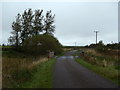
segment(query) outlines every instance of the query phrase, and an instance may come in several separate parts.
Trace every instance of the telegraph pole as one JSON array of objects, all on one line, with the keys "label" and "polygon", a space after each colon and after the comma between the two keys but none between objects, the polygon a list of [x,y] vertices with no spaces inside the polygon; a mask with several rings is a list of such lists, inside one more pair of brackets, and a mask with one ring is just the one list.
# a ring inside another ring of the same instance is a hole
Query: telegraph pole
[{"label": "telegraph pole", "polygon": [[76,48],[76,41],[75,43],[75,50]]},{"label": "telegraph pole", "polygon": [[96,34],[96,45],[97,43],[97,33],[100,31],[94,31]]}]

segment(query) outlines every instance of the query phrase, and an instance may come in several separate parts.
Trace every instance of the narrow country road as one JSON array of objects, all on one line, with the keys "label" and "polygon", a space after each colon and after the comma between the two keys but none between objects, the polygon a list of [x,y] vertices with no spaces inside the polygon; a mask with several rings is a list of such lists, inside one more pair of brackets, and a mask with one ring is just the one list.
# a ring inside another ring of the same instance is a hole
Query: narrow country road
[{"label": "narrow country road", "polygon": [[53,88],[117,88],[117,85],[116,85],[110,81],[105,79],[102,77],[93,72],[82,66],[76,62],[74,61],[74,57],[72,56],[71,55],[76,52],[75,50],[73,51],[71,51],[65,54],[65,56],[62,56],[58,58],[57,59],[54,70],[53,79]]}]

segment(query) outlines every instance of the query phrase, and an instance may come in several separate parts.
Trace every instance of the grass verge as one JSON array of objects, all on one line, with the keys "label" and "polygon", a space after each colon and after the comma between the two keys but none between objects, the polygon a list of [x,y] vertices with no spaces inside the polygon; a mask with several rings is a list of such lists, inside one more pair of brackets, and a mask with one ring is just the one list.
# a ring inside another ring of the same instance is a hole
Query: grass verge
[{"label": "grass verge", "polygon": [[120,85],[120,80],[119,82],[118,77],[120,77],[119,73],[118,75],[118,70],[115,69],[111,67],[102,67],[94,65],[91,64],[87,62],[82,59],[76,59],[77,62],[83,66],[84,66],[93,71],[106,78]]},{"label": "grass verge", "polygon": [[45,57],[41,58],[37,60],[34,60],[34,61],[30,58],[4,58],[6,57],[2,58],[2,72],[3,70],[2,75],[2,87],[5,88],[15,88],[20,87],[21,83],[24,83],[28,81],[32,78],[32,73],[35,72],[38,66],[39,65],[43,63],[43,62],[47,62],[49,60]]},{"label": "grass verge", "polygon": [[21,87],[24,88],[52,88],[52,80],[53,66],[55,62],[55,59],[51,59],[46,62],[44,62],[39,65],[38,64],[37,70],[32,72],[32,76],[31,80],[30,80],[27,82],[22,84]]}]

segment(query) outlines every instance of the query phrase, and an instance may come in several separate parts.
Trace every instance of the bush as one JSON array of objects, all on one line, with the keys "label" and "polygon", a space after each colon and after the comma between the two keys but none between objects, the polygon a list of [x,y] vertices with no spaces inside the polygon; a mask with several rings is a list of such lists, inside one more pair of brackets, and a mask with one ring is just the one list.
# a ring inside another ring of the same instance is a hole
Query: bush
[{"label": "bush", "polygon": [[27,38],[24,42],[22,47],[23,51],[31,54],[36,54],[34,55],[39,54],[47,54],[48,52],[48,50],[53,51],[56,53],[54,54],[58,54],[62,53],[62,46],[56,38],[51,35],[37,35],[30,38]]},{"label": "bush", "polygon": [[106,48],[102,46],[99,46],[95,49],[99,52],[105,52],[107,49]]}]

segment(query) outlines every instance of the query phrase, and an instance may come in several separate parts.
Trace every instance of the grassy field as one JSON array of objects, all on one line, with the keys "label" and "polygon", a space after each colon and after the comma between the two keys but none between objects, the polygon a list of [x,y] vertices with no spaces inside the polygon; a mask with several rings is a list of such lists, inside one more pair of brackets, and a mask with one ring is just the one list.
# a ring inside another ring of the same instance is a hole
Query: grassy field
[{"label": "grassy field", "polygon": [[99,66],[94,64],[94,65],[82,59],[76,59],[77,62],[91,70],[106,78],[120,85],[120,80],[119,82],[118,77],[120,77],[119,73],[118,75],[119,70],[112,67],[105,67]]}]

